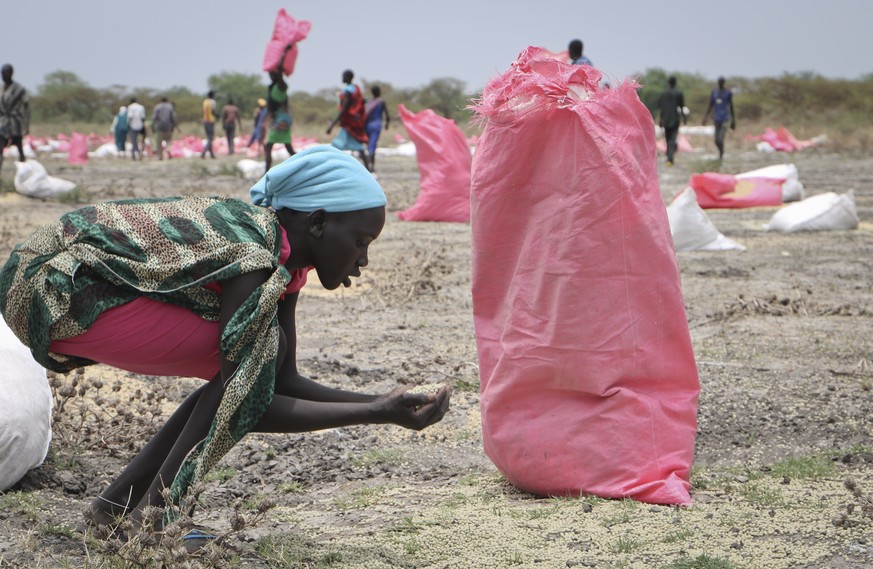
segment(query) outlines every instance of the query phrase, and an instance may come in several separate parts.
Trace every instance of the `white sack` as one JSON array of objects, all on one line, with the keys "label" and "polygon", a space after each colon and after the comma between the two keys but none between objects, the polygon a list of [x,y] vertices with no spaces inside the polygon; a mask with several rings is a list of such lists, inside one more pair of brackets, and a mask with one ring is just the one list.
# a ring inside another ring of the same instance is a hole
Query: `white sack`
[{"label": "white sack", "polygon": [[817,195],[784,207],[777,211],[772,217],[769,224],[765,226],[767,230],[785,232],[857,229],[859,221],[855,205],[853,190],[844,194],[840,195],[833,192],[829,192]]},{"label": "white sack", "polygon": [[19,481],[27,471],[40,465],[47,454],[51,437],[51,426],[53,401],[45,369],[34,360],[28,348],[22,344],[0,316],[0,405],[0,491],[4,491]]},{"label": "white sack", "polygon": [[16,174],[14,180],[14,186],[17,192],[28,197],[41,198],[53,198],[70,191],[76,187],[76,183],[66,180],[49,176],[42,164],[35,160],[29,160],[25,162],[16,162]]},{"label": "white sack", "polygon": [[264,175],[265,169],[265,161],[257,161],[250,159],[243,159],[238,162],[236,167],[242,174],[245,179],[258,180]]},{"label": "white sack", "polygon": [[416,156],[416,149],[413,142],[406,142],[400,144],[395,147],[382,148],[380,147],[378,151],[380,156]]},{"label": "white sack", "polygon": [[746,250],[744,246],[724,236],[718,230],[698,203],[693,188],[687,187],[673,201],[667,208],[669,223],[675,251],[710,250]]},{"label": "white sack", "polygon": [[[12,158],[18,160],[20,157],[17,146],[11,145],[2,150],[4,158]],[[23,142],[22,147],[23,152],[26,159],[34,158],[36,155],[33,148],[29,142]]]},{"label": "white sack", "polygon": [[105,143],[100,146],[92,152],[88,153],[89,157],[97,157],[101,158],[108,157],[113,157],[118,156],[118,151],[117,146],[113,143]]},{"label": "white sack", "polygon": [[784,180],[782,187],[782,202],[787,203],[801,200],[805,197],[804,186],[799,180],[799,175],[795,164],[778,164],[735,175],[737,179],[748,178],[763,178]]}]

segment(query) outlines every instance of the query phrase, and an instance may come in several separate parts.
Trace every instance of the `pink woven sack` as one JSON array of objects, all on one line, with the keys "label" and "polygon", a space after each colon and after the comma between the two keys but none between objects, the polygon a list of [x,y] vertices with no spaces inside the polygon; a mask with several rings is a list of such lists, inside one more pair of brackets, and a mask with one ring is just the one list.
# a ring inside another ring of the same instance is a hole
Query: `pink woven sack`
[{"label": "pink woven sack", "polygon": [[67,160],[69,164],[83,165],[88,163],[88,143],[86,135],[77,132],[72,135],[69,146]]},{"label": "pink woven sack", "polygon": [[451,120],[440,116],[428,109],[414,113],[399,105],[399,114],[409,136],[415,145],[420,177],[420,192],[415,204],[411,207],[398,213],[398,218],[407,221],[423,221],[470,222],[470,183],[472,158],[466,137],[459,127]]},{"label": "pink woven sack", "polygon": [[281,57],[286,46],[290,43],[295,44],[285,57],[282,73],[287,76],[293,73],[299,51],[297,43],[307,37],[312,23],[306,20],[297,21],[286,12],[284,8],[280,8],[276,16],[272,37],[268,43],[264,55],[262,67],[263,71],[273,71],[277,69]]},{"label": "pink woven sack", "polygon": [[693,456],[699,384],[665,207],[659,190],[654,133],[650,115],[637,96],[635,83],[624,83],[610,90],[598,90],[600,75],[595,69],[542,58],[540,49],[531,47],[501,76],[490,81],[474,108],[485,127],[474,156],[472,174],[473,306],[479,361],[483,439],[486,453],[512,484],[537,495],[592,495],[667,504],[690,504],[689,472]]}]

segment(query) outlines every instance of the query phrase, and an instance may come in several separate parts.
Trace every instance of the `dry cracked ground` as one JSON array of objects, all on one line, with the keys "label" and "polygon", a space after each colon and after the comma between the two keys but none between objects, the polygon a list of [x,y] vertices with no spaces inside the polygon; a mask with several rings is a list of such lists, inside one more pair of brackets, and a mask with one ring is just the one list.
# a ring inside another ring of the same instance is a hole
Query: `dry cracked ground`
[{"label": "dry cracked ground", "polygon": [[[824,149],[789,156],[740,151],[726,157],[723,172],[740,172],[783,161],[795,162],[809,194],[854,189],[862,226],[853,231],[777,235],[763,230],[775,208],[708,212],[721,232],[747,246],[747,251],[679,253],[678,257],[701,386],[692,507],[678,508],[596,498],[546,499],[522,493],[507,484],[483,453],[479,425],[477,359],[471,313],[469,225],[399,222],[393,213],[413,204],[419,188],[415,158],[381,158],[379,178],[389,196],[389,219],[381,238],[371,247],[371,265],[353,288],[329,293],[312,281],[302,292],[298,318],[300,367],[327,384],[358,390],[385,391],[398,383],[454,385],[453,405],[443,422],[418,434],[389,426],[365,426],[291,436],[248,436],[211,475],[194,520],[223,534],[224,542],[192,558],[166,544],[124,543],[76,531],[88,504],[198,381],[136,376],[100,366],[52,379],[56,395],[55,436],[46,462],[0,498],[0,567],[156,567],[163,566],[385,568],[627,567],[642,568],[873,568],[873,420],[873,158],[835,154]],[[77,196],[85,201],[184,194],[245,196],[251,183],[235,175],[233,159],[156,161],[96,160],[82,167],[46,157],[48,172],[78,182]],[[15,242],[78,204],[31,200],[10,192],[12,168],[6,167],[0,197],[0,255],[5,259]],[[712,169],[705,156],[681,154],[676,167],[661,170],[661,190],[667,202],[683,188],[691,172]]]}]

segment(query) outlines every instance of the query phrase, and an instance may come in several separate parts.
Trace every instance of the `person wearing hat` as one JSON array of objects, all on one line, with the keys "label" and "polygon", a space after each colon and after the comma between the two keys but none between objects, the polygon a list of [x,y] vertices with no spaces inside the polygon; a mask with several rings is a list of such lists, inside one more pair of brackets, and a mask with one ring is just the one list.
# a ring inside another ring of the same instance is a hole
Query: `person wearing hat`
[{"label": "person wearing hat", "polygon": [[258,144],[257,150],[259,155],[263,147],[265,135],[264,124],[268,114],[267,108],[267,101],[263,98],[259,98],[257,101],[257,106],[253,112],[253,129],[252,134],[246,147],[249,148],[256,143]]},{"label": "person wearing hat", "polygon": [[[325,144],[302,151],[266,173],[250,190],[251,204],[233,198],[191,197],[106,202],[80,208],[41,228],[14,250],[0,273],[0,311],[11,329],[45,368],[62,373],[99,362],[132,372],[150,375],[200,377],[208,382],[192,393],[122,472],[90,505],[90,523],[108,526],[129,515],[137,528],[147,506],[167,507],[161,492],[168,485],[174,502],[184,509],[194,508],[189,490],[248,432],[295,433],[360,424],[391,423],[418,430],[440,421],[449,406],[450,390],[446,387],[435,394],[412,394],[403,386],[384,394],[360,394],[324,386],[302,376],[297,369],[295,308],[309,271],[314,269],[322,286],[330,290],[349,285],[368,264],[368,247],[379,235],[385,222],[386,195],[370,173],[354,158]],[[195,533],[193,542],[207,538]]]}]

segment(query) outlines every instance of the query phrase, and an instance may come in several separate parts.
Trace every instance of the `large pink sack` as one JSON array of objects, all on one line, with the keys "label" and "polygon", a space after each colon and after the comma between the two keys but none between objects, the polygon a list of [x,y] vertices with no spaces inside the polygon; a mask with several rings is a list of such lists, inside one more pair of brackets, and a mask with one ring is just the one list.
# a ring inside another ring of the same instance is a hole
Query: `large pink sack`
[{"label": "large pink sack", "polygon": [[69,149],[67,159],[68,163],[73,164],[88,164],[88,144],[86,135],[79,133],[73,133],[72,137],[69,144]]},{"label": "large pink sack", "polygon": [[718,208],[741,208],[782,205],[782,187],[784,180],[765,178],[746,178],[740,179],[732,175],[708,172],[700,174],[695,174],[690,177],[689,185],[695,191],[700,207],[705,209]]},{"label": "large pink sack", "polygon": [[409,221],[428,221],[469,222],[470,216],[471,151],[465,135],[453,121],[442,117],[428,109],[414,113],[399,105],[399,114],[409,136],[415,145],[420,177],[420,190],[416,203],[411,207],[397,214],[399,219]]},{"label": "large pink sack", "polygon": [[280,8],[276,16],[272,37],[268,43],[264,55],[262,67],[263,71],[273,71],[277,69],[281,57],[286,46],[290,43],[295,44],[285,57],[283,68],[284,75],[289,75],[293,73],[299,51],[297,43],[307,37],[312,23],[306,20],[297,21],[286,12],[284,8]]},{"label": "large pink sack", "polygon": [[637,97],[635,84],[625,83],[609,90],[598,90],[600,75],[594,68],[539,59],[539,47],[523,50],[514,66],[488,84],[475,108],[485,127],[472,163],[473,308],[479,360],[483,438],[486,453],[512,484],[538,495],[594,495],[668,504],[689,504],[689,472],[693,457],[699,385],[665,206],[659,190],[654,134],[650,114]]}]

